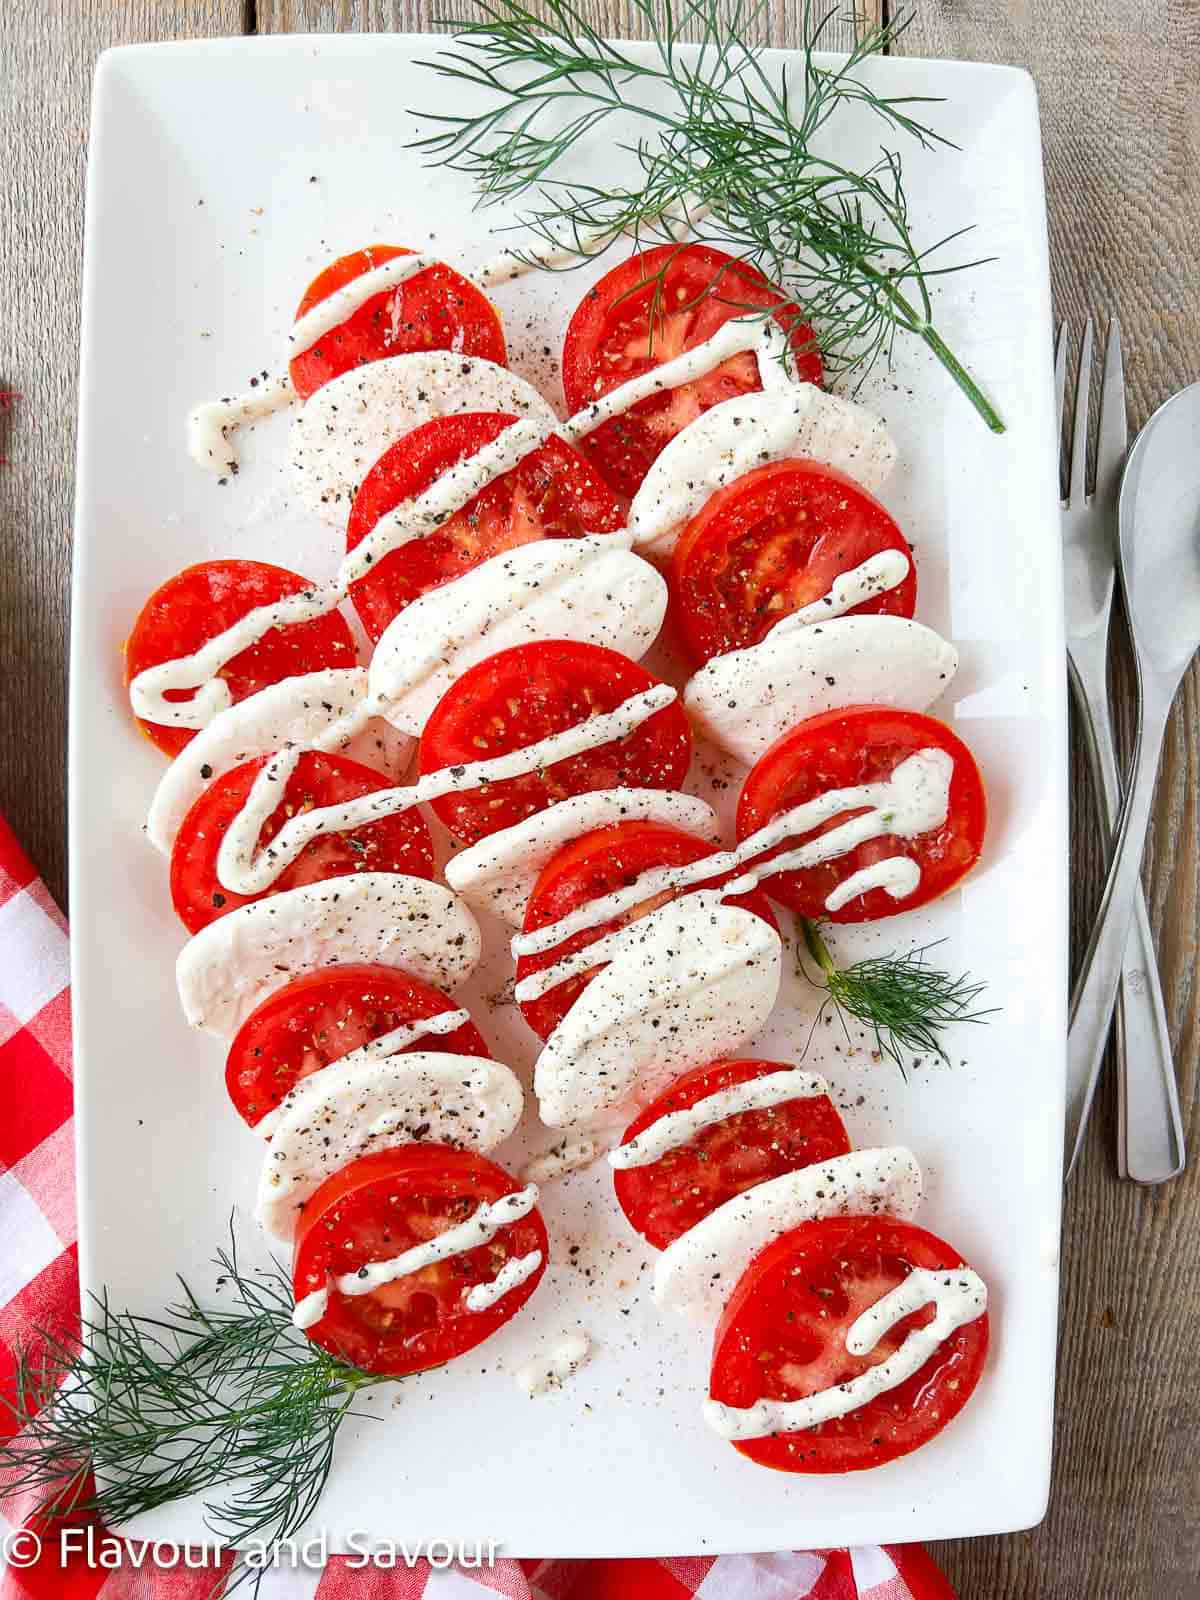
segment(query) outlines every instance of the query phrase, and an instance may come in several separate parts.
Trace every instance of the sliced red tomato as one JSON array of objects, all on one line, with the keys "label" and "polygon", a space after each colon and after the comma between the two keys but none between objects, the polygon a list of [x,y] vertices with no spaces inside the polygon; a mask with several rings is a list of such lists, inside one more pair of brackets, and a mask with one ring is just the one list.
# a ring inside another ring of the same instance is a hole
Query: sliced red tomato
[{"label": "sliced red tomato", "polygon": [[[796,1400],[850,1381],[896,1352],[910,1331],[933,1321],[932,1305],[895,1324],[866,1356],[853,1356],[846,1348],[846,1334],[858,1317],[919,1268],[938,1269],[964,1266],[961,1256],[942,1240],[912,1224],[887,1217],[829,1219],[806,1223],[774,1242],[754,1259],[730,1296],[715,1336],[710,1386],[711,1398],[744,1409],[761,1399]],[[979,1380],[987,1352],[989,1329],[987,1313],[955,1331],[911,1378],[844,1417],[805,1430],[736,1442],[735,1448],[759,1464],[790,1472],[839,1473],[874,1467],[906,1454],[933,1439],[963,1408]]]},{"label": "sliced red tomato", "polygon": [[[421,774],[494,758],[526,747],[606,713],[661,681],[625,656],[604,647],[569,641],[544,641],[515,647],[478,662],[454,683],[432,712],[420,740],[419,761]],[[431,803],[439,818],[461,841],[473,842],[575,794],[624,786],[672,789],[680,787],[690,763],[691,737],[686,718],[677,700],[649,717],[629,734],[519,778],[491,782],[481,788],[450,794]]]},{"label": "sliced red tomato", "polygon": [[[710,246],[667,244],[630,258],[607,273],[585,296],[573,315],[565,337],[562,374],[567,405],[573,413],[619,386],[705,342],[727,321],[757,309],[786,305],[784,297],[752,266]],[[762,387],[755,355],[743,352],[693,381],[645,399],[584,437],[580,446],[618,492],[630,499],[664,446],[689,423],[716,404]],[[794,308],[783,308],[773,318],[788,335],[797,379],[821,384],[823,368],[811,328]]]},{"label": "sliced red tomato", "polygon": [[[171,894],[176,911],[191,933],[253,900],[307,884],[361,872],[400,872],[424,878],[433,877],[433,848],[427,825],[418,810],[410,809],[342,832],[321,835],[311,841],[263,894],[243,896],[226,889],[218,877],[218,854],[227,830],[244,805],[256,776],[269,759],[263,756],[214,778],[190,809],[177,834],[171,854]],[[280,802],[260,831],[260,848],[265,848],[290,818],[302,812],[345,803],[392,787],[380,773],[342,756],[304,750],[280,797]]]},{"label": "sliced red tomato", "polygon": [[[226,1064],[226,1087],[237,1111],[251,1127],[277,1108],[299,1081],[398,1028],[461,1009],[456,1002],[432,986],[393,967],[363,964],[333,966],[305,975],[271,994],[243,1023],[231,1045]],[[485,1040],[472,1021],[448,1034],[423,1034],[401,1052],[430,1050],[483,1057],[491,1055]]]},{"label": "sliced red tomato", "polygon": [[[480,289],[446,264],[440,262],[417,273],[399,285],[375,295],[337,327],[290,361],[290,375],[302,400],[330,380],[357,367],[382,358],[417,352],[444,350],[506,364],[506,347],[499,314]],[[354,279],[396,257],[414,253],[405,247],[374,245],[339,257],[314,278],[297,308],[297,319]]]},{"label": "sliced red tomato", "polygon": [[[771,898],[808,917],[846,923],[872,920],[924,905],[953,888],[980,858],[986,826],[986,799],[982,779],[971,752],[944,723],[918,713],[875,706],[862,706],[823,713],[804,721],[770,747],[747,776],[737,808],[737,837],[743,841],[779,814],[829,791],[887,780],[901,762],[923,749],[943,749],[953,760],[947,819],[940,827],[910,839],[885,833],[823,864],[771,876],[762,883]],[[906,856],[920,868],[920,882],[911,894],[896,900],[882,888],[871,888],[834,912],[826,910],[826,898],[854,872],[895,856]],[[763,860],[813,839],[868,809],[862,807],[843,812],[808,833],[792,837],[763,855]]]},{"label": "sliced red tomato", "polygon": [[[368,634],[377,641],[396,614],[425,592],[442,585],[505,550],[544,538],[578,538],[585,534],[615,531],[624,523],[621,508],[607,485],[577,451],[556,435],[480,493],[464,509],[421,538],[408,541],[387,556],[351,587],[351,597]],[[364,479],[353,504],[347,531],[347,550],[354,550],[386,512],[424,492],[440,476],[478,452],[517,419],[502,413],[464,413],[435,419],[405,435],[384,454]]]},{"label": "sliced red tomato", "polygon": [[[539,1283],[548,1257],[547,1232],[539,1210],[504,1226],[489,1243],[446,1259],[359,1296],[345,1296],[332,1287],[326,1314],[308,1330],[308,1337],[326,1351],[369,1372],[398,1376],[439,1366],[479,1345],[520,1310]],[[520,1187],[499,1166],[477,1154],[428,1145],[409,1145],[359,1158],[327,1179],[306,1204],[297,1229],[293,1269],[296,1301],[373,1262],[388,1261],[468,1220],[482,1204],[494,1202]],[[509,1262],[536,1252],[543,1258],[532,1275],[485,1310],[470,1311],[465,1300],[472,1287],[492,1281]]]},{"label": "sliced red tomato", "polygon": [[[523,929],[527,933],[554,923],[591,901],[633,883],[642,874],[656,868],[685,865],[717,853],[718,847],[672,826],[655,822],[631,821],[609,825],[586,834],[561,848],[541,871],[528,902]],[[541,954],[521,957],[516,966],[516,982],[587,946],[677,897],[669,889],[649,897],[625,915],[581,932]],[[607,963],[603,963],[556,986],[537,999],[519,1003],[524,1019],[543,1039],[548,1038],[587,985]],[[727,902],[753,912],[775,927],[775,918],[762,891]],[[706,887],[717,887],[732,874],[714,878]]]},{"label": "sliced red tomato", "polygon": [[[845,474],[805,458],[762,465],[718,491],[684,529],[673,552],[671,575],[672,609],[687,647],[698,666],[718,654],[755,645],[785,616],[825,598],[837,578],[884,551],[898,551],[910,559],[909,543],[883,506]],[[851,609],[855,613],[881,613],[910,618],[915,610],[916,580],[911,558],[907,574],[899,585],[872,595]]]},{"label": "sliced red tomato", "polygon": [[[619,1205],[635,1230],[661,1250],[726,1201],[750,1188],[791,1171],[850,1152],[852,1146],[841,1118],[828,1094],[735,1113],[697,1133],[688,1143],[666,1153],[653,1163],[614,1171],[614,1186]],[[788,1064],[761,1060],[722,1060],[694,1069],[680,1077],[630,1124],[621,1143],[627,1144],[668,1114],[686,1110],[707,1097],[773,1073],[789,1070]]]},{"label": "sliced red tomato", "polygon": [[[192,654],[255,609],[316,587],[309,579],[275,566],[250,560],[217,560],[194,565],[174,576],[153,593],[140,611],[125,645],[125,684],[149,668]],[[353,637],[345,619],[336,610],[316,619],[270,630],[255,644],[232,658],[220,672],[235,703],[285,678],[330,668],[353,667],[358,657]],[[195,730],[157,724],[138,719],[143,732],[164,752],[174,757],[194,736]],[[167,691],[166,699],[181,702],[193,698],[195,690]]]}]

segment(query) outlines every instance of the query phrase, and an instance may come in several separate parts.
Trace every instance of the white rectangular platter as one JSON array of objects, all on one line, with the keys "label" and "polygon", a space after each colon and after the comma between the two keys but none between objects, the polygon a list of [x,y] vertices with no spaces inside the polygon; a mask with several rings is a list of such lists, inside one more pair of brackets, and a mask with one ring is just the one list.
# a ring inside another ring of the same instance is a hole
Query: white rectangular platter
[{"label": "white rectangular platter", "polygon": [[[1065,1021],[1067,839],[1064,674],[1045,219],[1036,102],[1030,79],[1011,69],[893,59],[869,69],[888,93],[945,97],[929,114],[960,150],[905,150],[914,232],[928,242],[972,224],[965,250],[994,263],[941,281],[936,312],[949,343],[974,367],[1009,423],[1003,437],[990,435],[929,354],[910,340],[861,397],[888,417],[901,463],[883,495],[917,549],[920,619],[955,639],[964,665],[939,708],[973,747],[990,790],[991,824],[985,859],[963,890],[930,910],[836,937],[843,958],[946,939],[938,959],[987,979],[994,1018],[949,1040],[953,1066],[925,1062],[905,1081],[862,1040],[823,1026],[807,1061],[831,1078],[855,1143],[909,1143],[928,1177],[923,1223],[952,1242],[990,1282],[994,1336],[986,1375],[972,1404],[944,1434],[910,1459],[848,1478],[794,1478],[757,1469],[705,1430],[699,1407],[708,1372],[708,1335],[657,1313],[648,1293],[653,1258],[620,1219],[604,1164],[545,1191],[553,1265],[531,1306],[471,1358],[377,1394],[377,1420],[348,1424],[318,1520],[335,1548],[351,1531],[398,1539],[495,1537],[506,1555],[625,1555],[730,1552],[965,1535],[1025,1527],[1042,1516],[1048,1487],[1055,1344]],[[204,1292],[232,1210],[251,1259],[260,1248],[251,1206],[261,1146],[225,1103],[220,1044],[185,1027],[172,971],[183,934],[171,911],[164,863],[141,834],[162,758],[135,732],[122,687],[121,643],[145,596],[179,567],[214,556],[257,556],[323,579],[338,561],[329,530],[289,502],[282,417],[245,437],[242,475],[224,487],[192,466],[183,443],[186,410],[283,361],[291,313],[307,280],[330,258],[375,240],[435,249],[470,270],[496,251],[486,229],[512,217],[472,215],[467,180],[425,166],[405,146],[418,130],[406,108],[444,104],[447,91],[419,64],[435,40],[377,36],[210,42],[117,50],[100,62],[90,151],[77,500],[71,756],[73,929],[83,1282],[118,1305],[149,1312],[174,1296],[178,1272]],[[568,275],[534,275],[497,292],[515,365],[561,404],[552,360],[571,310],[599,267]],[[494,929],[484,970],[466,995],[498,1055],[527,1074],[533,1039],[511,1007],[494,1001],[511,974]],[[568,1328],[591,1335],[595,1360],[561,1392],[530,1402],[511,1372]],[[797,977],[753,1055],[798,1060],[820,996]],[[139,1532],[203,1541],[200,1507],[183,1504],[138,1523]],[[881,130],[839,123],[842,160],[869,163]],[[533,1124],[497,1155],[510,1166],[551,1140]],[[615,126],[593,159],[614,164]]]}]

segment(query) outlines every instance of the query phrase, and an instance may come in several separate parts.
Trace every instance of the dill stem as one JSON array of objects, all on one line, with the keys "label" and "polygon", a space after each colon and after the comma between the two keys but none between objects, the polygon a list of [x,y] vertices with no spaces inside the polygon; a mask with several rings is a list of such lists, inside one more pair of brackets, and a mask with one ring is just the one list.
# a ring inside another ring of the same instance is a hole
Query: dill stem
[{"label": "dill stem", "polygon": [[803,916],[800,920],[806,946],[810,954],[827,977],[833,975],[838,969],[815,921]]},{"label": "dill stem", "polygon": [[922,315],[888,278],[887,274],[880,272],[868,262],[860,259],[860,269],[877,283],[901,314],[909,329],[926,344],[992,432],[1000,435],[1006,431],[1006,425],[996,409],[968,371],[939,334],[927,315]]}]

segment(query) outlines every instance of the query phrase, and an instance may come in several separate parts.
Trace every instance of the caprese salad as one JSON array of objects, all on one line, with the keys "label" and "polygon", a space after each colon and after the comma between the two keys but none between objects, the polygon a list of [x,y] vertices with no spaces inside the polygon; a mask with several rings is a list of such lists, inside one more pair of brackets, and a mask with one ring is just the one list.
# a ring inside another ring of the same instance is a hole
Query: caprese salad
[{"label": "caprese salad", "polygon": [[[131,626],[125,661],[130,704],[141,730],[172,759],[149,806],[148,838],[169,860],[170,898],[188,935],[176,967],[185,1019],[225,1040],[225,1081],[235,1110],[263,1139],[258,1215],[267,1232],[292,1244],[296,1324],[318,1346],[370,1372],[401,1376],[461,1356],[517,1314],[535,1292],[550,1254],[537,1183],[609,1151],[617,1205],[659,1256],[655,1299],[717,1324],[706,1422],[752,1460],[791,1471],[852,1471],[913,1450],[953,1419],[978,1381],[987,1346],[986,1288],[952,1248],[914,1225],[921,1171],[908,1150],[853,1150],[824,1080],[794,1064],[740,1058],[775,1008],[782,964],[781,910],[842,922],[891,916],[950,891],[980,858],[985,824],[984,784],[967,746],[927,712],[956,670],[954,647],[914,619],[918,582],[909,541],[877,498],[896,454],[881,420],[825,390],[810,331],[757,272],[700,242],[633,255],[586,292],[562,344],[567,420],[506,364],[503,324],[488,295],[534,264],[505,255],[476,281],[434,256],[377,244],[335,260],[305,290],[291,332],[286,373],[191,413],[188,446],[200,466],[234,477],[237,428],[287,404],[297,408],[288,450],[297,496],[338,530],[343,547],[335,577],[322,583],[246,557],[205,562],[163,582]],[[516,1002],[540,1046],[533,1086],[541,1121],[564,1137],[524,1183],[491,1160],[523,1115],[523,1088],[454,996],[482,955],[477,909],[510,925]],[[696,731],[747,765],[732,842],[687,782]],[[641,664],[669,617],[692,667],[682,689]],[[460,846],[437,882],[430,814]],[[374,648],[364,666],[342,610],[351,604]]]}]

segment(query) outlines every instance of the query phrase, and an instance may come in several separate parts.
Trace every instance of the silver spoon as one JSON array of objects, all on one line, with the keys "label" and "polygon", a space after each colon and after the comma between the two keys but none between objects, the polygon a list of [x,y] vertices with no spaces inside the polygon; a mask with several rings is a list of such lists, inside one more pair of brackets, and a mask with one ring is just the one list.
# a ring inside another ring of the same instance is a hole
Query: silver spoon
[{"label": "silver spoon", "polygon": [[1078,1155],[1106,1044],[1123,963],[1164,734],[1176,690],[1200,643],[1200,387],[1198,383],[1173,396],[1151,417],[1130,450],[1122,482],[1118,512],[1119,561],[1135,658],[1137,697],[1137,733],[1128,786],[1114,837],[1114,852],[1100,908],[1072,1006],[1068,1047],[1066,1158],[1069,1173]]}]

